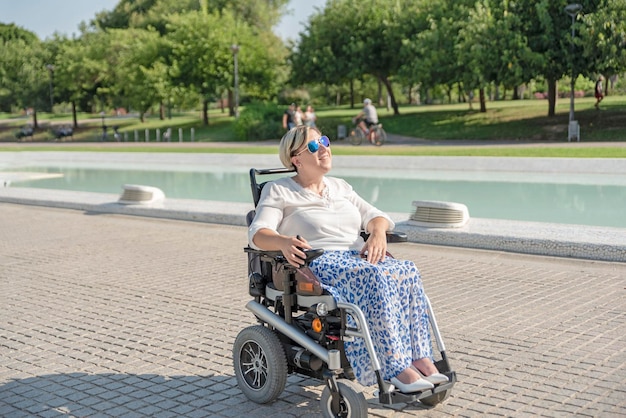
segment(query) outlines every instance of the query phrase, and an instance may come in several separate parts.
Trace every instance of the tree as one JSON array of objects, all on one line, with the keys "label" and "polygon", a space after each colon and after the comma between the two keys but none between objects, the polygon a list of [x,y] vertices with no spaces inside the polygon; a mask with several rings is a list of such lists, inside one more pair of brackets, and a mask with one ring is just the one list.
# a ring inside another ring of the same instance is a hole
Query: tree
[{"label": "tree", "polygon": [[77,125],[77,107],[92,112],[99,108],[103,112],[106,104],[110,97],[111,88],[114,82],[113,73],[117,57],[111,49],[111,36],[105,31],[84,31],[78,39],[66,39],[61,42],[54,60],[55,90],[58,89],[61,99],[69,101],[72,105],[73,121],[75,129]]},{"label": "tree", "polygon": [[[2,52],[2,60],[0,60],[0,110],[10,111],[12,106],[27,107],[32,107],[35,111],[49,103],[49,95],[48,84],[49,76],[45,67],[45,60],[48,56],[47,52],[35,34],[12,24],[0,24],[0,48]],[[36,112],[34,118],[34,124],[37,125]]]},{"label": "tree", "polygon": [[508,1],[484,0],[476,3],[469,13],[469,17],[460,32],[456,47],[460,62],[465,70],[462,74],[463,85],[468,89],[479,88],[480,105],[481,113],[486,111],[485,87],[493,82],[497,86],[502,83],[507,87],[513,88],[531,79],[531,73],[525,70],[533,57],[524,36],[514,28],[519,27],[517,15],[509,12]]},{"label": "tree", "polygon": [[[226,13],[221,16],[216,13],[207,14],[193,12],[182,15],[174,15],[171,22],[168,26],[167,40],[170,48],[170,76],[174,84],[187,88],[199,95],[202,99],[203,105],[203,123],[208,125],[208,104],[220,97],[222,91],[228,90],[233,83],[233,58],[231,48],[235,33],[236,22],[232,14]],[[245,29],[245,25],[241,23],[238,27],[239,42],[242,52],[240,56],[243,62],[243,52],[246,48],[245,42],[241,36]]]},{"label": "tree", "polygon": [[121,0],[113,10],[100,12],[91,23],[93,27],[104,30],[113,29],[139,28],[143,29],[154,28],[162,35],[166,33],[170,14],[183,14],[191,12],[214,13],[221,15],[225,13],[232,13],[237,21],[246,22],[250,27],[254,27],[261,31],[268,30],[278,23],[289,0],[258,1],[254,0]]},{"label": "tree", "polygon": [[396,74],[401,63],[398,52],[402,44],[402,32],[397,24],[402,11],[398,2],[391,0],[330,0],[323,12],[313,16],[301,36],[301,43],[291,56],[292,70],[292,80],[299,82],[311,82],[332,83],[351,81],[369,74],[373,76],[385,86],[395,114],[400,114],[391,83],[392,77]]},{"label": "tree", "polygon": [[347,28],[351,21],[352,4],[348,2],[333,2],[323,12],[313,15],[306,26],[304,31],[300,33],[299,45],[291,52],[289,59],[291,70],[290,80],[293,85],[300,85],[314,83],[321,83],[329,86],[350,83],[351,104],[354,105],[353,80],[363,77],[364,71],[359,55],[361,51],[356,40],[356,35]]},{"label": "tree", "polygon": [[[580,73],[584,74],[589,66],[581,52],[581,43],[580,36],[573,40],[571,35],[572,23],[571,17],[564,10],[568,0],[519,0],[510,2],[511,11],[518,15],[520,24],[519,30],[527,40],[529,48],[532,52],[531,70],[534,77],[543,77],[548,85],[548,116],[554,116],[557,93],[557,81],[565,75],[569,75],[575,68],[574,80]],[[597,0],[579,0],[584,14],[592,14],[597,10],[598,4]],[[582,23],[582,14],[575,19],[574,27],[576,32],[580,34]]]},{"label": "tree", "polygon": [[156,30],[130,29],[113,29],[108,32],[111,39],[109,55],[115,57],[115,62],[110,67],[112,73],[111,88],[111,97],[116,103],[116,107],[123,105],[137,109],[140,119],[143,123],[145,113],[155,104],[162,103],[169,95],[170,86],[165,59],[165,42]]},{"label": "tree", "polygon": [[582,18],[584,24],[580,29],[580,37],[582,41],[583,53],[585,62],[589,64],[582,74],[594,79],[598,74],[613,75],[618,74],[626,70],[626,0],[603,0],[595,13],[584,14]]},{"label": "tree", "polygon": [[428,97],[428,89],[441,85],[446,86],[449,98],[452,86],[462,79],[463,74],[469,70],[459,59],[456,45],[458,41],[458,35],[467,20],[469,8],[466,1],[444,0],[433,2],[426,0],[415,0],[408,11],[403,15],[401,27],[404,32],[404,38],[400,55],[403,61],[399,72],[409,84],[420,84],[425,97]]},{"label": "tree", "polygon": [[20,39],[24,41],[29,44],[40,42],[37,36],[35,33],[22,28],[12,23],[10,24],[5,24],[0,22],[0,40],[5,41],[17,40]]},{"label": "tree", "polygon": [[165,34],[167,30],[166,27],[169,20],[169,15],[174,14],[200,10],[200,0],[120,0],[113,10],[99,12],[90,24],[94,27],[101,30],[116,29],[126,29],[130,28],[145,29],[152,28],[157,30],[161,34]]},{"label": "tree", "polygon": [[15,38],[5,41],[0,39],[0,48],[3,56],[0,74],[0,91],[11,104],[26,108],[31,107],[33,111],[33,126],[38,129],[37,111],[49,104],[49,75],[46,65],[49,61],[49,55],[38,39],[30,42],[21,38]]}]

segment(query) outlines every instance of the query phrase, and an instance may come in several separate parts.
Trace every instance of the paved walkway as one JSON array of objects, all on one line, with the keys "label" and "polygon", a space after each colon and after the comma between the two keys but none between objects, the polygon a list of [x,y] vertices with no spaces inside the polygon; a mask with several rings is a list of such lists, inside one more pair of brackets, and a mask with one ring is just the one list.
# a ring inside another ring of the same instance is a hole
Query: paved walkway
[{"label": "paved walkway", "polygon": [[[319,417],[320,382],[291,375],[286,390],[274,404],[259,406],[248,401],[237,388],[232,366],[231,346],[238,331],[254,322],[252,314],[246,311],[246,260],[243,253],[246,229],[242,227],[0,203],[0,417],[60,416],[101,417],[238,417],[242,416]],[[371,387],[366,389],[371,417],[528,416],[623,416],[626,412],[626,264],[565,259],[410,244],[393,244],[395,256],[414,260],[422,269],[425,286],[433,304],[453,368],[458,372],[459,382],[446,402],[431,409],[415,404],[384,408],[373,399]]]}]

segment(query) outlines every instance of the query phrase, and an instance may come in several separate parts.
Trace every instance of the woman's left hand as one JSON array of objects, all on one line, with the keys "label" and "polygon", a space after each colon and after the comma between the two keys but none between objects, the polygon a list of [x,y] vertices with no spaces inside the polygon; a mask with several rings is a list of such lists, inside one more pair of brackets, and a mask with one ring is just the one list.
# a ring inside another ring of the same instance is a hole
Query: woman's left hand
[{"label": "woman's left hand", "polygon": [[375,264],[384,260],[386,255],[387,247],[387,241],[386,232],[389,227],[388,221],[383,217],[376,217],[367,224],[367,229],[370,233],[369,237],[361,251],[361,256],[364,258],[367,251],[366,257],[368,262]]},{"label": "woman's left hand", "polygon": [[386,254],[387,248],[386,233],[380,234],[373,233],[369,237],[361,251],[361,256],[365,257],[369,263],[376,264],[379,262],[384,261]]}]

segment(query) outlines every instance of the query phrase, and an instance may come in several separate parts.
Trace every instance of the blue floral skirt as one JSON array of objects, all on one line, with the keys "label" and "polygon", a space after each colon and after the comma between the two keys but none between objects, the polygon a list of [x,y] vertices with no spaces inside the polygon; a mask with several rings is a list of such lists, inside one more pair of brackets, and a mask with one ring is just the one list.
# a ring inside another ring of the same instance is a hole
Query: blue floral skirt
[{"label": "blue floral skirt", "polygon": [[[386,257],[384,261],[375,265],[361,258],[358,251],[328,251],[311,263],[310,268],[319,279],[325,289],[329,291],[337,301],[352,303],[360,307],[367,319],[375,350],[381,365],[383,379],[388,380],[410,367],[413,360],[424,358],[432,358],[432,347],[426,301],[419,271],[413,262]],[[376,378],[366,346],[361,338],[356,338],[354,342],[345,343],[346,354],[358,381],[365,386],[376,384]]]}]

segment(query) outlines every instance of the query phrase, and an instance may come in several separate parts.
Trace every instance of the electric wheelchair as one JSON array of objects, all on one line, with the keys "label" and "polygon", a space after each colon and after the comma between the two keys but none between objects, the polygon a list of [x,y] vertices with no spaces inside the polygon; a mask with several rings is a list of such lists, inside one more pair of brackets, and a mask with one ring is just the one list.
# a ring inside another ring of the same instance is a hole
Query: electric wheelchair
[{"label": "electric wheelchair", "polygon": [[[457,379],[455,372],[451,370],[430,303],[427,298],[431,330],[440,353],[440,358],[434,362],[437,369],[448,377],[450,381],[425,391],[407,394],[401,392],[382,378],[380,362],[376,356],[366,320],[361,310],[355,304],[338,302],[327,292],[312,295],[310,289],[301,289],[296,278],[296,269],[277,251],[260,251],[246,246],[249,268],[249,293],[254,298],[245,305],[256,317],[259,324],[242,329],[236,338],[233,348],[234,371],[239,387],[248,399],[261,404],[273,402],[283,392],[289,374],[295,373],[324,381],[325,385],[321,397],[321,410],[324,417],[364,417],[368,415],[367,403],[361,386],[357,383],[345,353],[343,343],[358,338],[363,338],[372,362],[372,367],[377,377],[379,403],[386,405],[419,401],[426,406],[434,406],[447,398]],[[257,175],[284,175],[293,171],[285,168],[260,170],[252,168],[250,172],[250,180],[255,209],[258,204],[263,186],[269,181],[257,183]],[[389,242],[401,242],[407,240],[406,234],[390,232],[387,237]],[[324,253],[322,249],[307,250],[306,265]],[[248,226],[252,222],[255,212],[251,210],[247,215]]]}]

